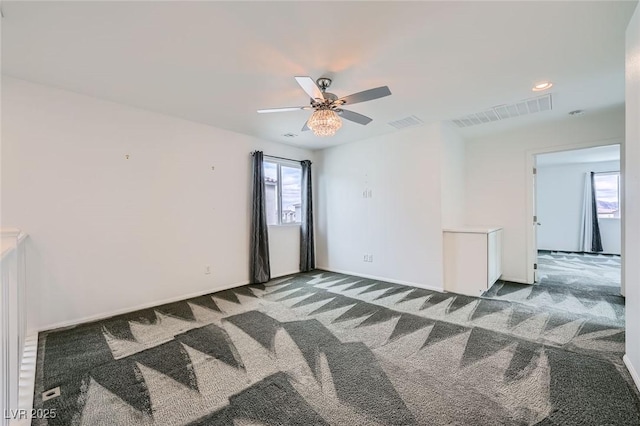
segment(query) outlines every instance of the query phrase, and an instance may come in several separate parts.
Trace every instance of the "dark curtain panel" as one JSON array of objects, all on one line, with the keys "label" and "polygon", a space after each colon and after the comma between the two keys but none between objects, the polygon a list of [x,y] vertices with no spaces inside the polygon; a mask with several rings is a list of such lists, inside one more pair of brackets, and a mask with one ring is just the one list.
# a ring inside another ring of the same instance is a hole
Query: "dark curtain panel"
[{"label": "dark curtain panel", "polygon": [[602,252],[603,250],[599,225],[598,216],[596,194],[594,172],[591,172],[591,190],[592,212],[592,231],[591,252]]},{"label": "dark curtain panel", "polygon": [[315,269],[315,258],[314,241],[313,218],[312,190],[311,167],[311,162],[308,160],[301,161],[302,175],[301,179],[302,191],[302,210],[301,227],[300,250],[300,270],[306,272]]},{"label": "dark curtain panel", "polygon": [[253,153],[253,160],[252,164],[253,174],[252,213],[251,219],[250,270],[250,277],[251,283],[264,283],[270,280],[270,268],[269,253],[268,232],[265,201],[265,190],[263,160],[263,154],[260,150]]}]

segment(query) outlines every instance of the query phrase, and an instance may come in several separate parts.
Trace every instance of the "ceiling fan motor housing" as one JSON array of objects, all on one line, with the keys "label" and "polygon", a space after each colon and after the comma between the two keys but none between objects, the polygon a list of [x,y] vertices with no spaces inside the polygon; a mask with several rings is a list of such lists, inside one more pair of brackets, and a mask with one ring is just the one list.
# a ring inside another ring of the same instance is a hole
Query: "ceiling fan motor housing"
[{"label": "ceiling fan motor housing", "polygon": [[335,94],[327,92],[326,93],[326,89],[330,87],[332,80],[329,78],[321,77],[316,80],[316,83],[323,93],[324,100],[314,99],[311,104],[314,108],[321,109],[330,109],[338,98]]},{"label": "ceiling fan motor housing", "polygon": [[311,105],[315,108],[329,108],[333,106],[336,106],[335,101],[338,100],[338,96],[332,93],[324,92],[323,93],[325,99],[323,100],[315,99],[317,100],[312,100]]},{"label": "ceiling fan motor housing", "polygon": [[327,92],[325,92],[323,93],[326,101],[328,101],[332,102],[337,100],[338,99],[337,95]]}]

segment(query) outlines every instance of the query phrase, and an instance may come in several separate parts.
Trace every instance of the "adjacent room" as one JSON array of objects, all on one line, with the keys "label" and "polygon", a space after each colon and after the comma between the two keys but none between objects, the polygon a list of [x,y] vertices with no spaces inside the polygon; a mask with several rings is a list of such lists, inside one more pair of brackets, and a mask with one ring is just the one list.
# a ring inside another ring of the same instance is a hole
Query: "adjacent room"
[{"label": "adjacent room", "polygon": [[580,287],[604,287],[611,294],[620,294],[621,275],[621,223],[620,189],[622,183],[620,177],[620,145],[599,147],[537,155],[536,200],[538,267],[538,282],[553,282],[571,287],[576,284]]},{"label": "adjacent room", "polygon": [[565,309],[575,313],[587,313],[600,316],[624,327],[624,299],[621,286],[621,196],[620,145],[614,144],[580,149],[557,151],[535,154],[535,167],[533,171],[534,199],[533,207],[534,247],[537,256],[535,271],[535,286],[523,285],[512,282],[499,283],[491,288],[488,294],[506,300]]},{"label": "adjacent room", "polygon": [[640,425],[640,119],[640,12],[636,1],[514,2],[454,2],[10,1],[2,0],[0,221],[2,240],[0,308],[0,426],[163,425]]}]

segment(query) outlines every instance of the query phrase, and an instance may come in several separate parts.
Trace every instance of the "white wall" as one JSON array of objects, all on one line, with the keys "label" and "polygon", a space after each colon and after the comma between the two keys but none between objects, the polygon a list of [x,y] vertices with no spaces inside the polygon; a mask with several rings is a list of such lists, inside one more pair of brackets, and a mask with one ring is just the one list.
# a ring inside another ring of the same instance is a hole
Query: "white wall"
[{"label": "white wall", "polygon": [[[582,225],[582,215],[584,200],[584,185],[585,173],[593,172],[620,171],[620,161],[596,162],[537,167],[536,188],[536,209],[538,220],[541,224],[537,229],[537,237],[538,249],[582,252],[580,242],[580,232]],[[604,253],[615,254],[620,254],[621,246],[621,238],[620,219],[614,218],[604,218],[599,220]]]},{"label": "white wall", "polygon": [[599,224],[603,248],[603,253],[608,254],[616,254],[620,255],[622,252],[622,241],[621,220],[616,218],[600,218]]},{"label": "white wall", "polygon": [[448,125],[443,123],[442,128],[441,159],[441,178],[442,228],[455,227],[465,224],[465,187],[466,175],[465,152],[465,141]]},{"label": "white wall", "polygon": [[[4,77],[2,83],[2,226],[19,227],[30,235],[28,250],[30,292],[33,311],[29,326],[40,329],[139,307],[247,282],[249,257],[250,151],[258,149],[268,154],[299,159],[313,159],[309,151],[261,141],[244,135],[10,78]],[[271,230],[272,276],[298,271],[299,227],[290,226]],[[204,275],[205,265],[211,266],[211,275]]]},{"label": "white wall", "polygon": [[533,192],[532,175],[532,163],[533,153],[548,150],[560,150],[616,143],[621,143],[624,136],[624,109],[622,106],[601,112],[595,112],[576,117],[569,117],[565,120],[527,127],[495,135],[468,140],[466,144],[466,224],[472,226],[500,226],[504,228],[503,239],[503,279],[518,282],[528,282],[528,232],[533,232],[532,219],[528,212],[528,205],[532,203],[528,194]]},{"label": "white wall", "polygon": [[[442,288],[442,239],[441,164],[444,127],[437,123],[397,132],[324,150],[317,153],[316,171],[317,179],[316,228],[318,267],[432,288]],[[373,254],[373,262],[363,262],[364,254]],[[363,198],[364,190],[371,190],[371,198]]]},{"label": "white wall", "polygon": [[640,7],[637,7],[628,27],[626,35],[626,138],[624,146],[623,167],[624,180],[623,255],[623,281],[626,293],[626,349],[625,362],[634,376],[637,385],[640,389],[640,379],[638,375],[640,371],[640,261],[640,194],[640,123],[638,119],[640,115]]}]

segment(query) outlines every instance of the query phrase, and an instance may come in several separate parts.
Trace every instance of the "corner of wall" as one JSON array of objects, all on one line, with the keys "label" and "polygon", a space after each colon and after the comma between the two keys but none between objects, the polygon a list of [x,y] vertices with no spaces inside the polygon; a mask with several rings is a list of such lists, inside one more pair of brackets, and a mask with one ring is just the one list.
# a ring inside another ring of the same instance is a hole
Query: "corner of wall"
[{"label": "corner of wall", "polygon": [[[317,263],[330,270],[347,271],[353,275],[382,277],[416,284],[441,286],[441,195],[441,123],[435,122],[325,149],[318,156],[316,201],[319,207],[316,213]],[[432,282],[426,283],[425,268],[434,274]],[[372,255],[374,262],[362,260],[366,254]]]},{"label": "corner of wall", "polygon": [[442,228],[460,226],[465,223],[466,187],[465,146],[466,142],[452,126],[449,122],[440,122],[440,129],[441,159],[441,206],[442,210],[441,221]]},{"label": "corner of wall", "polygon": [[639,389],[638,370],[640,363],[640,266],[635,260],[640,256],[640,243],[635,237],[640,231],[640,173],[638,169],[640,162],[640,124],[637,119],[640,114],[640,7],[637,7],[626,30],[626,104],[626,130],[624,148],[624,170],[625,176],[624,187],[623,208],[624,234],[628,237],[623,239],[623,282],[625,286],[626,300],[626,348],[625,363]]}]

